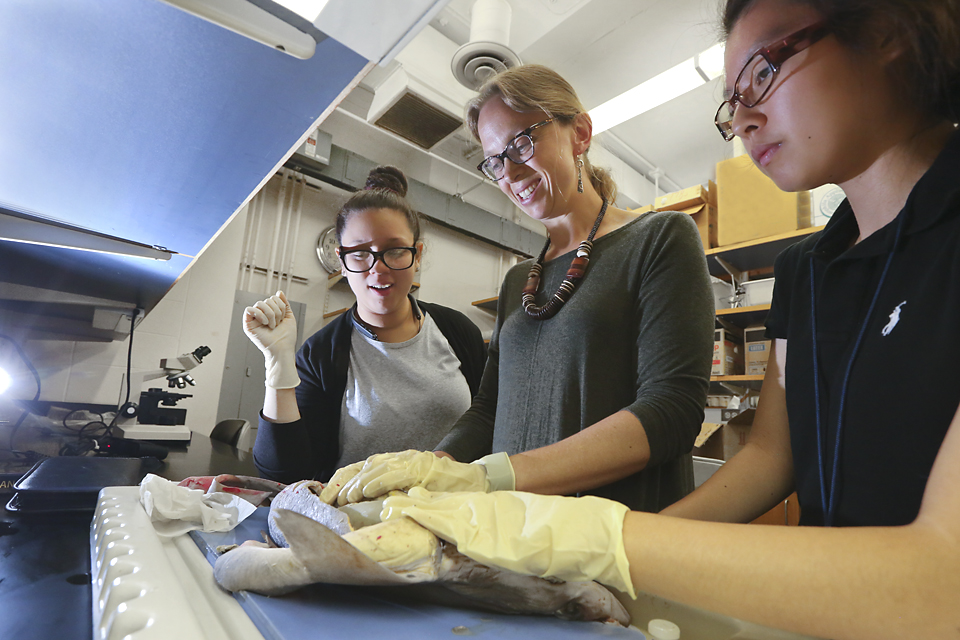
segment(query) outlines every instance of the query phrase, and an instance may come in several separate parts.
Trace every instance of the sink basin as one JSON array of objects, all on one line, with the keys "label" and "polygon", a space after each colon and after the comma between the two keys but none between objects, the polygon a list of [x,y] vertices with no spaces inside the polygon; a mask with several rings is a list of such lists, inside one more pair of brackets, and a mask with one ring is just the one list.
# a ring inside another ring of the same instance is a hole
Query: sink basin
[{"label": "sink basin", "polygon": [[632,600],[626,595],[613,590],[630,614],[633,625],[646,634],[648,622],[653,619],[666,619],[679,626],[682,640],[812,640],[812,637],[770,628],[661,598],[647,593],[639,592],[636,600]]}]

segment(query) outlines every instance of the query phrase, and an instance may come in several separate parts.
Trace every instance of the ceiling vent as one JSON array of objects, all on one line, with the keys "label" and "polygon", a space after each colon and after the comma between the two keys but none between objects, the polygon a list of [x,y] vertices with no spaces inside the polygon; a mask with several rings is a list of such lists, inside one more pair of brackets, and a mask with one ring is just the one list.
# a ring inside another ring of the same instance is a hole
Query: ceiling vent
[{"label": "ceiling vent", "polygon": [[462,126],[462,116],[465,104],[474,94],[458,84],[446,63],[456,50],[457,45],[429,25],[397,55],[396,63],[375,89],[374,96],[366,120],[423,148],[430,149]]},{"label": "ceiling vent", "polygon": [[416,94],[408,91],[403,93],[393,105],[376,120],[375,124],[412,142],[426,149],[431,148],[459,128],[463,122],[458,118],[453,117]]},{"label": "ceiling vent", "polygon": [[471,15],[470,41],[457,50],[451,61],[451,70],[460,84],[475,91],[489,78],[501,71],[522,64],[519,56],[508,47],[512,10],[508,0],[477,0],[472,8]]}]

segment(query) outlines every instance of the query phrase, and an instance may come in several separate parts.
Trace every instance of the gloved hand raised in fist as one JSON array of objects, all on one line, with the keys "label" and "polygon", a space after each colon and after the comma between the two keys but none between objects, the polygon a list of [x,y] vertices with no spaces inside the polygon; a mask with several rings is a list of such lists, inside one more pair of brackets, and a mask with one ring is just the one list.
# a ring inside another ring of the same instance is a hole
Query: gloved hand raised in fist
[{"label": "gloved hand raised in fist", "polygon": [[384,502],[380,520],[387,521],[406,515],[441,538],[456,545],[459,552],[481,563],[501,567],[523,574],[577,581],[595,580],[636,597],[623,540],[623,521],[628,509],[624,504],[601,498],[589,496],[579,498],[543,495],[512,491],[489,493],[433,493],[415,487],[406,495],[390,496]]},{"label": "gloved hand raised in fist", "polygon": [[448,458],[442,458],[431,452],[408,450],[402,452],[378,454],[339,469],[321,493],[320,498],[329,504],[341,505],[372,499],[396,490],[405,491],[413,487],[421,487],[431,491],[451,492],[456,491],[483,491],[512,490],[515,486],[515,479],[509,457],[504,453],[492,454],[470,464],[460,463]]},{"label": "gloved hand raised in fist", "polygon": [[283,292],[278,290],[277,294],[246,308],[244,312],[243,327],[245,334],[264,354],[266,371],[265,386],[276,389],[287,389],[295,387],[301,382],[297,373],[295,352],[297,335],[296,320]]}]

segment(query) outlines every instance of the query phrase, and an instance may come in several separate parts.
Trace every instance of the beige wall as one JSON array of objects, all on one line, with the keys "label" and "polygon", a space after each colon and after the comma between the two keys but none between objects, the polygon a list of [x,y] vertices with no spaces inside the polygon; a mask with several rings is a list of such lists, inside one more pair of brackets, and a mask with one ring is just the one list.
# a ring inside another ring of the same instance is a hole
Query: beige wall
[{"label": "beige wall", "polygon": [[[190,352],[202,345],[210,346],[212,353],[191,373],[198,386],[176,391],[193,394],[177,403],[177,408],[187,409],[187,425],[194,431],[209,433],[215,423],[239,256],[245,221],[245,212],[241,211],[201,255],[135,330],[131,365],[134,373],[159,369],[160,360]],[[104,404],[116,404],[123,384],[129,339],[110,343],[61,341],[57,340],[29,341],[22,347],[42,377],[42,400]],[[161,379],[143,385],[165,388]],[[131,393],[131,400],[136,400],[138,393]]]},{"label": "beige wall", "polygon": [[[176,407],[187,409],[187,425],[196,432],[209,433],[215,423],[235,288],[271,294],[278,288],[275,277],[268,285],[265,274],[246,275],[240,267],[243,257],[253,258],[254,238],[259,237],[255,264],[266,267],[269,262],[274,238],[279,236],[280,246],[272,253],[278,266],[285,236],[288,244],[287,265],[293,259],[293,273],[307,282],[283,283],[291,299],[306,303],[305,338],[324,326],[323,313],[352,305],[353,296],[345,282],[328,288],[328,279],[315,254],[316,241],[322,230],[332,225],[336,211],[348,195],[325,185],[304,188],[299,235],[281,219],[280,234],[275,233],[281,178],[277,175],[264,186],[259,234],[249,206],[238,214],[138,326],[134,335],[132,368],[136,373],[158,369],[161,358],[172,358],[206,344],[213,351],[192,373],[198,385],[182,390],[194,396],[180,401]],[[471,301],[496,296],[502,276],[516,260],[512,254],[429,222],[424,225],[425,257],[419,276],[421,299],[456,308],[472,319],[487,338],[493,329],[495,315],[472,306]],[[104,404],[115,404],[120,396],[129,340],[106,343],[43,340],[27,342],[23,347],[42,377],[42,400]],[[293,184],[291,180],[284,198],[289,201]],[[33,390],[25,388],[17,397],[27,397]],[[143,386],[162,386],[162,379]]]}]

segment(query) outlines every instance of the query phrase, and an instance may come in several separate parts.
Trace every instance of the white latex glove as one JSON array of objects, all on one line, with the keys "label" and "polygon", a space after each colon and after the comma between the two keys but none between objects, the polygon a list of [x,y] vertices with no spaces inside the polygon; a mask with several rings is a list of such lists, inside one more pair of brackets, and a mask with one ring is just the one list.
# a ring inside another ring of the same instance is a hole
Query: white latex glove
[{"label": "white latex glove", "polygon": [[320,498],[329,504],[343,505],[376,498],[395,490],[405,491],[413,487],[420,487],[436,492],[512,490],[515,486],[515,479],[509,457],[504,453],[493,454],[470,464],[460,463],[448,458],[442,458],[431,452],[409,450],[401,452],[378,454],[339,469],[321,493]]},{"label": "white latex glove", "polygon": [[491,493],[461,493],[439,494],[415,488],[406,496],[392,496],[385,499],[381,519],[385,521],[404,516],[411,518],[443,539],[456,545],[459,552],[481,563],[501,567],[523,574],[577,581],[595,580],[636,597],[630,574],[622,536],[623,521],[628,508],[620,503],[592,496],[577,498],[506,491]]},{"label": "white latex glove", "polygon": [[294,388],[301,382],[297,373],[295,353],[297,334],[296,320],[283,292],[278,290],[277,294],[244,309],[243,328],[246,335],[264,354],[266,371],[265,386],[276,389],[285,389]]}]

